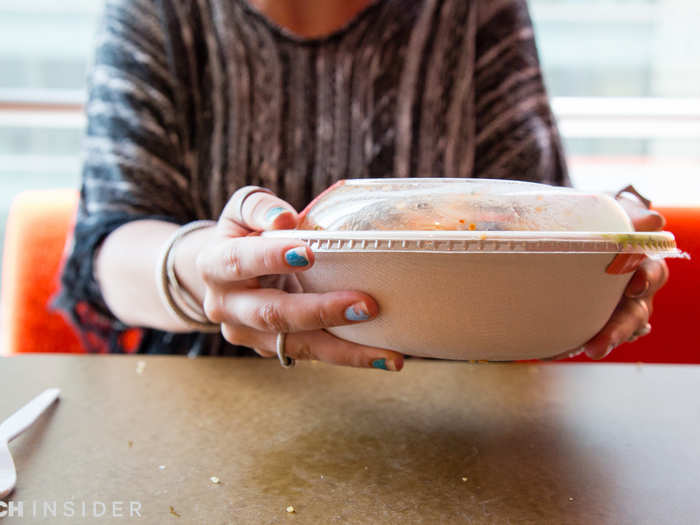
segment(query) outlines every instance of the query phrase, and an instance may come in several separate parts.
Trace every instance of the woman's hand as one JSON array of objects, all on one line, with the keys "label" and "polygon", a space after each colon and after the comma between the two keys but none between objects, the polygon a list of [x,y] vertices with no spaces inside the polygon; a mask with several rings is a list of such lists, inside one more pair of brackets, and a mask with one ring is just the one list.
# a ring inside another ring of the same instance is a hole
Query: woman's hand
[{"label": "woman's hand", "polygon": [[[623,296],[608,322],[599,333],[578,350],[558,357],[569,357],[584,352],[592,359],[603,359],[616,347],[625,342],[631,342],[649,333],[651,329],[649,322],[653,309],[653,298],[656,292],[666,284],[669,274],[665,261],[646,258],[636,271],[628,284]],[[640,201],[622,196],[618,201],[624,207],[631,219],[636,231],[661,231],[665,224],[665,219],[657,212],[648,210]]]},{"label": "woman's hand", "polygon": [[392,351],[359,345],[336,338],[322,329],[329,327],[359,323],[375,318],[379,307],[369,295],[356,291],[331,292],[322,294],[294,293],[261,286],[261,277],[276,275],[289,275],[312,268],[315,255],[303,241],[263,238],[258,235],[260,231],[295,228],[299,217],[292,206],[270,193],[260,192],[250,193],[250,188],[242,188],[232,196],[219,218],[214,239],[197,257],[197,268],[205,284],[204,309],[209,320],[221,324],[223,337],[231,343],[252,348],[263,357],[276,356],[275,346],[278,332],[287,334],[285,354],[294,359],[313,359],[335,364],[399,371],[403,365],[403,355]]}]

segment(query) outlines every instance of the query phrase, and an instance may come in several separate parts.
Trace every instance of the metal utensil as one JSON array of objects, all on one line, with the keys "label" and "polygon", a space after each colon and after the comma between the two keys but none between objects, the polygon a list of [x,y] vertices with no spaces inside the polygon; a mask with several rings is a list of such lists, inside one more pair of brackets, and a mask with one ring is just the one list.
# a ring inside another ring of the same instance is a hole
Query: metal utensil
[{"label": "metal utensil", "polygon": [[60,389],[52,388],[43,392],[0,424],[0,499],[12,493],[16,484],[16,469],[8,445],[11,441],[28,428],[52,403],[58,399],[60,393]]}]

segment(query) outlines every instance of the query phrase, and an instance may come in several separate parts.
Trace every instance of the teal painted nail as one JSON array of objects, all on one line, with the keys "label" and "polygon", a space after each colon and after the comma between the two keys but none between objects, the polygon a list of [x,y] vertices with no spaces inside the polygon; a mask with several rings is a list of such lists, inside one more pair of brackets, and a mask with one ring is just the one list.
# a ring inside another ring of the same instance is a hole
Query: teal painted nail
[{"label": "teal painted nail", "polygon": [[265,215],[265,219],[268,223],[272,223],[277,217],[283,213],[288,211],[288,210],[282,207],[277,206],[272,208],[267,211]]},{"label": "teal painted nail", "polygon": [[369,320],[370,316],[364,304],[362,303],[357,303],[346,308],[345,313],[345,318],[350,321],[354,321],[356,322]]},{"label": "teal painted nail", "polygon": [[375,359],[371,364],[373,368],[375,368],[385,370],[389,370],[386,363],[386,358]]},{"label": "teal painted nail", "polygon": [[306,249],[302,247],[298,248],[292,249],[285,253],[285,260],[290,266],[297,267],[309,266],[309,261],[306,256]]}]

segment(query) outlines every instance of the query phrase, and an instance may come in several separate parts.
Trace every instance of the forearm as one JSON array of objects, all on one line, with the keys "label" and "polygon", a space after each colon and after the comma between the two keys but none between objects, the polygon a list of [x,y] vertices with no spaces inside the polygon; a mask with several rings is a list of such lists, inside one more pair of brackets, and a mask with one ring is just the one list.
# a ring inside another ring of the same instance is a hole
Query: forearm
[{"label": "forearm", "polygon": [[[156,268],[159,264],[164,245],[179,226],[165,221],[143,220],[128,223],[111,233],[104,241],[97,255],[95,263],[95,275],[107,306],[118,319],[130,326],[140,326],[175,332],[182,332],[192,330],[168,310],[161,299],[156,278]],[[214,237],[214,227],[190,232],[178,241],[175,247],[176,272],[183,285],[201,304],[204,294],[204,283],[198,274],[195,261],[200,249]]]}]

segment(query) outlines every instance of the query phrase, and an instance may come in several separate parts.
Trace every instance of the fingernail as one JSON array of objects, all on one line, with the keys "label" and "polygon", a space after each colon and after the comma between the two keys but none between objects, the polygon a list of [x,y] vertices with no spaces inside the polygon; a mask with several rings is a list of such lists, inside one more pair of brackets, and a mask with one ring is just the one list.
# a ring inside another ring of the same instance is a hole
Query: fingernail
[{"label": "fingernail", "polygon": [[347,320],[356,322],[369,320],[370,315],[366,306],[363,302],[358,302],[346,308],[345,313],[345,317]]},{"label": "fingernail", "polygon": [[265,215],[265,221],[269,224],[274,222],[277,217],[283,213],[288,212],[288,209],[278,206],[277,206],[268,210]]},{"label": "fingernail", "polygon": [[306,255],[306,247],[299,247],[292,249],[288,250],[285,254],[285,259],[288,264],[293,267],[303,267],[309,265],[309,261]]},{"label": "fingernail", "polygon": [[372,361],[370,365],[374,368],[389,371],[398,371],[398,369],[395,362],[391,360],[387,360],[386,358],[380,358]]},{"label": "fingernail", "polygon": [[611,343],[603,354],[597,357],[592,358],[596,360],[601,360],[608,356],[618,345],[613,343]]},{"label": "fingernail", "polygon": [[590,348],[584,347],[584,351],[589,358],[593,360],[600,360],[606,357],[618,344],[611,343],[603,353],[600,353],[600,350],[594,347]]},{"label": "fingernail", "polygon": [[631,298],[638,298],[642,296],[646,293],[650,286],[650,282],[647,280],[645,280],[642,285],[633,286],[632,289],[628,291],[627,296]]},{"label": "fingernail", "polygon": [[580,355],[585,351],[585,347],[581,347],[581,348],[572,352],[568,354],[568,358],[572,358],[576,357]]},{"label": "fingernail", "polygon": [[608,356],[618,345],[616,344],[610,344],[606,350],[606,352],[605,353],[601,359],[602,359]]}]

